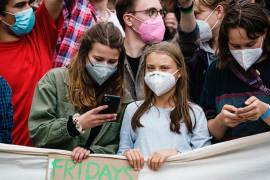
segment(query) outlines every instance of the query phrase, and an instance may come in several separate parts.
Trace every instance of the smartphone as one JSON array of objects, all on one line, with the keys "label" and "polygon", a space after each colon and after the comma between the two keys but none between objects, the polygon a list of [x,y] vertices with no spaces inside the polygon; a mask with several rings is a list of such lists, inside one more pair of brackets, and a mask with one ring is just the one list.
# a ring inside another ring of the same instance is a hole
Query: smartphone
[{"label": "smartphone", "polygon": [[118,110],[120,103],[120,98],[121,100],[120,96],[111,95],[105,94],[102,99],[101,103],[101,107],[103,105],[108,105],[108,108],[100,112],[100,114],[116,114]]}]

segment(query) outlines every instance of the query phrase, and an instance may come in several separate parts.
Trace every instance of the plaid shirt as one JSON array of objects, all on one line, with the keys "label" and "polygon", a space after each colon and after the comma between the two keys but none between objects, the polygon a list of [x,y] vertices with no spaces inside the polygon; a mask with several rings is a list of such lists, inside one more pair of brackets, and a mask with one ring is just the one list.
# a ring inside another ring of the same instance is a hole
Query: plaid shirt
[{"label": "plaid shirt", "polygon": [[11,131],[13,127],[13,110],[11,100],[12,93],[10,88],[7,82],[0,76],[0,143],[11,143]]},{"label": "plaid shirt", "polygon": [[[95,23],[96,19],[95,14],[95,10],[94,8],[89,1],[90,0],[65,0],[65,6],[63,10],[64,20],[64,26],[62,30],[59,35],[58,42],[56,48],[55,58],[55,62],[54,66],[56,67],[67,66],[70,62],[71,58],[75,55],[79,48],[79,41],[80,39],[83,35],[85,31],[91,27]],[[93,20],[94,17],[94,22]]]}]

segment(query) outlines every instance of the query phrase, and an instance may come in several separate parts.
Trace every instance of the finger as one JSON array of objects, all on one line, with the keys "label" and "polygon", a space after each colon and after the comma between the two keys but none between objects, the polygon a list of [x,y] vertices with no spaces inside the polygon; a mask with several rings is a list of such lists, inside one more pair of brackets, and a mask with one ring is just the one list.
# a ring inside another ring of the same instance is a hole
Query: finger
[{"label": "finger", "polygon": [[165,157],[161,157],[159,160],[157,170],[160,169],[165,160]]},{"label": "finger", "polygon": [[134,168],[133,161],[132,157],[128,151],[125,155],[127,158],[130,165]]},{"label": "finger", "polygon": [[140,151],[139,153],[140,157],[140,161],[141,167],[142,169],[144,166],[144,157]]},{"label": "finger", "polygon": [[77,148],[73,149],[72,154],[73,155],[71,155],[74,161],[76,161],[75,157],[78,152],[80,151],[81,147],[75,147]]},{"label": "finger", "polygon": [[108,108],[108,105],[102,105],[104,106],[100,106],[89,111],[93,114],[98,114],[99,112]]},{"label": "finger", "polygon": [[138,169],[136,161],[136,157],[133,150],[131,150],[130,153],[131,159],[132,157],[133,165],[134,168],[137,172]]},{"label": "finger", "polygon": [[77,152],[74,157],[74,159],[76,163],[80,161],[79,160],[80,152]]},{"label": "finger", "polygon": [[251,104],[247,106],[242,108],[238,108],[237,112],[235,112],[239,115],[242,115],[249,112],[250,111],[254,110],[255,108],[256,110],[256,105],[255,107],[254,103]]},{"label": "finger", "polygon": [[148,157],[147,164],[150,169],[151,169],[150,166],[151,168],[151,163],[153,156],[153,154],[152,154]]},{"label": "finger", "polygon": [[254,96],[252,96],[246,100],[245,103],[246,105],[250,105],[251,104],[258,99]]},{"label": "finger", "polygon": [[166,18],[165,23],[176,24],[178,24],[176,23],[178,22],[173,19],[167,19]]},{"label": "finger", "polygon": [[240,114],[239,116],[246,119],[250,119],[251,117],[255,117],[258,116],[256,117],[260,116],[257,114],[259,113],[257,109],[253,109],[255,110],[249,111],[250,112]]},{"label": "finger", "polygon": [[155,156],[152,160],[152,169],[156,171],[157,170],[160,157],[159,156]]},{"label": "finger", "polygon": [[82,161],[84,158],[86,151],[87,150],[81,150],[79,154],[79,157],[78,162],[82,162]]},{"label": "finger", "polygon": [[175,24],[166,24],[167,29],[168,28],[171,28],[175,31],[177,29],[177,25]]},{"label": "finger", "polygon": [[223,106],[223,109],[228,111],[232,113],[234,113],[238,110],[237,109],[235,106],[229,105],[227,105],[227,104]]},{"label": "finger", "polygon": [[140,162],[140,156],[137,150],[135,150],[134,153],[135,159],[135,163],[138,171],[139,170],[141,169]]},{"label": "finger", "polygon": [[174,13],[168,12],[170,13],[167,13],[165,18],[169,18],[176,19],[176,17]]},{"label": "finger", "polygon": [[90,151],[88,149],[85,154],[84,159],[88,158],[89,154],[90,156]]},{"label": "finger", "polygon": [[107,120],[116,119],[117,118],[117,114],[99,114],[95,115],[94,119],[95,117],[95,120]]},{"label": "finger", "polygon": [[233,121],[239,121],[243,119],[237,115],[237,114],[229,112],[230,111],[224,111],[224,116],[227,118],[231,119]]}]

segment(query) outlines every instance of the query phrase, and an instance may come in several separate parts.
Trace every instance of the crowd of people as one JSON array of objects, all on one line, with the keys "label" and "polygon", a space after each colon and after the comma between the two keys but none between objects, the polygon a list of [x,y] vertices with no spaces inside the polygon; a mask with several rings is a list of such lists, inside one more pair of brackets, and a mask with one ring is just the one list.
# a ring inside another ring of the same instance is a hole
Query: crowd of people
[{"label": "crowd of people", "polygon": [[[101,0],[0,0],[0,143],[5,143],[28,146],[68,150],[72,151],[71,158],[76,162],[80,162],[91,154],[116,154],[125,156],[134,170],[140,171],[146,162],[151,170],[158,170],[169,157],[213,144],[270,131],[270,57],[270,20],[269,1],[257,0],[161,0],[119,0],[113,1]],[[120,104],[116,112],[106,112],[112,104],[103,104],[105,95],[120,97]]]}]

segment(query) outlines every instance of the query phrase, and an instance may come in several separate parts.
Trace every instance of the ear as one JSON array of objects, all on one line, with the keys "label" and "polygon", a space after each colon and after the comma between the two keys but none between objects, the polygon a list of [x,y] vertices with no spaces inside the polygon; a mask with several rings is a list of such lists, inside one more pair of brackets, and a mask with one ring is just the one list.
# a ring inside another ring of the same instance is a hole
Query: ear
[{"label": "ear", "polygon": [[131,27],[133,23],[132,22],[132,18],[130,14],[126,13],[123,15],[123,19],[125,23],[125,25],[128,25],[126,26]]},{"label": "ear", "polygon": [[225,10],[223,6],[221,5],[219,5],[216,7],[217,17],[219,20],[222,20],[225,14]]},{"label": "ear", "polygon": [[182,68],[180,68],[176,75],[177,79],[181,79],[180,78],[182,75]]}]

